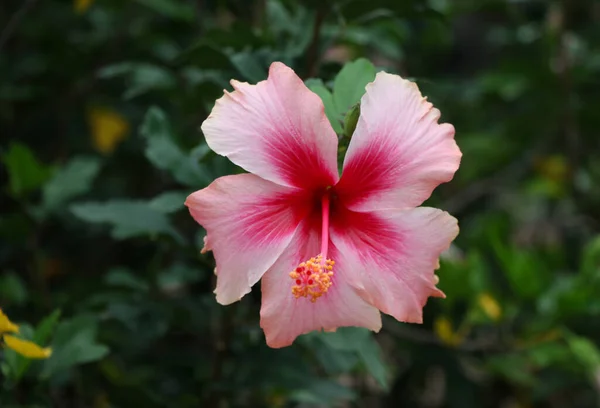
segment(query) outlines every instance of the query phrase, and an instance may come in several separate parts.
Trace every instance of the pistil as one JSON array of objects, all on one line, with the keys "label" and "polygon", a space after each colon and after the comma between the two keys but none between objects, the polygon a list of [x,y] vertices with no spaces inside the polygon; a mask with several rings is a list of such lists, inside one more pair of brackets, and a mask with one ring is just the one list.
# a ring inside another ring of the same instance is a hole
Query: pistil
[{"label": "pistil", "polygon": [[329,196],[326,192],[321,199],[322,213],[321,240],[321,253],[298,265],[289,275],[293,280],[292,293],[296,299],[303,297],[308,298],[314,303],[317,299],[325,294],[333,284],[333,269],[334,261],[327,258],[329,238],[329,221],[330,203]]}]

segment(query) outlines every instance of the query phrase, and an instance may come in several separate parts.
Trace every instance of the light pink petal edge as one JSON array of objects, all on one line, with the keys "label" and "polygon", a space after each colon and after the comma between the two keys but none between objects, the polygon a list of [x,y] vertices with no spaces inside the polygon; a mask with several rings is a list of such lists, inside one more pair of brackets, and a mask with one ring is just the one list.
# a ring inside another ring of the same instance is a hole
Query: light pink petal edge
[{"label": "light pink petal edge", "polygon": [[186,204],[195,220],[207,230],[204,250],[212,250],[216,261],[217,283],[215,291],[218,302],[225,305],[241,299],[272,265],[289,244],[300,222],[308,210],[298,198],[298,191],[277,185],[252,174],[241,174],[218,178],[206,188],[191,194],[186,200]]},{"label": "light pink petal edge", "polygon": [[[363,298],[383,312],[390,315],[403,322],[422,323],[422,310],[429,297],[446,297],[436,286],[438,279],[434,273],[439,264],[440,254],[448,248],[459,231],[457,220],[444,211],[431,208],[421,207],[414,209],[367,213],[354,213],[355,221],[351,226],[333,226],[331,236],[332,241],[341,252],[341,257],[351,263],[351,270],[348,276]],[[365,219],[356,220],[357,216]]]},{"label": "light pink petal edge", "polygon": [[440,112],[422,96],[416,84],[395,75],[379,72],[374,82],[367,85],[365,94],[361,100],[361,115],[346,154],[342,176],[337,188],[346,206],[355,211],[368,211],[390,208],[409,208],[421,205],[439,184],[450,181],[459,166],[462,154],[454,140],[455,127],[447,123],[439,124]]},{"label": "light pink petal edge", "polygon": [[293,70],[279,62],[274,62],[270,67],[268,79],[253,85],[232,80],[233,92],[225,92],[224,96],[217,101],[211,113],[202,125],[202,129],[209,147],[217,153],[227,157],[234,163],[248,171],[268,180],[282,185],[301,188],[324,187],[335,184],[339,177],[337,167],[337,137],[324,113],[324,106],[319,96],[309,90]]}]

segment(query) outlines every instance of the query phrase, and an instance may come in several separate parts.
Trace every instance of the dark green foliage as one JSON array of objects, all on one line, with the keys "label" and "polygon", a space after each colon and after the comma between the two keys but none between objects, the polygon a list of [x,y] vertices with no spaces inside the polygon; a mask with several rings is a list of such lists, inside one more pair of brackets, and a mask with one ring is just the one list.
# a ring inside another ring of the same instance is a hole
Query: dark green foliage
[{"label": "dark green foliage", "polygon": [[[600,149],[598,105],[600,90],[600,18],[598,4],[591,0],[547,1],[451,0],[232,0],[228,1],[134,0],[61,1],[5,0],[0,6],[0,153],[2,185],[0,203],[0,306],[21,328],[21,335],[55,351],[49,360],[31,361],[0,348],[0,408],[75,407],[415,407],[419,408],[596,407],[600,402]],[[259,327],[260,292],[257,287],[239,303],[224,308],[215,302],[212,254],[200,254],[204,232],[189,216],[183,204],[188,194],[209,184],[217,177],[242,171],[208,149],[199,128],[232,78],[253,83],[264,79],[273,60],[288,63],[324,102],[326,115],[341,140],[339,156],[343,156],[357,122],[364,87],[380,69],[412,79],[442,113],[442,121],[453,123],[464,160],[453,181],[438,188],[426,205],[446,209],[459,219],[462,232],[440,263],[440,286],[448,298],[428,301],[423,325],[407,325],[386,317],[380,334],[354,328],[302,336],[289,349],[269,350]]]}]

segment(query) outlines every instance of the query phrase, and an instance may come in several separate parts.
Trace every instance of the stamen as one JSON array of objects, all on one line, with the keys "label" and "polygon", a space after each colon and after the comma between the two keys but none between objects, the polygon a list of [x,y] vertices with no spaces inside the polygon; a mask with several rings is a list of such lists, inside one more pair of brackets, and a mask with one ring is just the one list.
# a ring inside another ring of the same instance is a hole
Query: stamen
[{"label": "stamen", "polygon": [[324,261],[320,254],[299,265],[294,271],[290,272],[289,276],[296,282],[292,287],[292,293],[297,299],[301,297],[310,298],[310,301],[314,303],[320,297],[327,292],[333,283],[332,281],[334,261],[328,259]]},{"label": "stamen", "polygon": [[314,303],[320,297],[328,291],[332,284],[333,270],[334,261],[327,258],[329,235],[329,212],[330,206],[328,193],[322,197],[322,225],[321,248],[321,254],[302,263],[292,271],[289,275],[296,283],[292,287],[292,293],[296,299],[303,297],[310,298],[310,301]]}]

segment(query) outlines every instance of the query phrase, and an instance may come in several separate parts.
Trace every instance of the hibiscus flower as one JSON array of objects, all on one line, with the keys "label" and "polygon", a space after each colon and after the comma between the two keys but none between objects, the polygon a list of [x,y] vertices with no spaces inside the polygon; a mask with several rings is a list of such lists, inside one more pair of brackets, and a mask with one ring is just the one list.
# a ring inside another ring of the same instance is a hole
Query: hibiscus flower
[{"label": "hibiscus flower", "polygon": [[415,84],[395,75],[379,72],[361,100],[359,120],[346,153],[341,178],[337,166],[338,139],[325,114],[321,99],[307,88],[294,71],[276,61],[270,67],[268,79],[253,85],[232,80],[233,92],[225,91],[202,126],[208,147],[250,173],[220,177],[207,187],[190,195],[185,201],[193,218],[206,229],[205,250],[212,250],[216,261],[217,283],[215,293],[218,302],[225,305],[238,301],[262,278],[261,326],[270,347],[288,347],[299,335],[315,330],[332,331],[341,326],[358,326],[377,331],[381,328],[380,310],[403,322],[422,323],[422,308],[430,296],[445,297],[436,286],[438,281],[434,271],[438,266],[439,257],[458,233],[457,220],[439,209],[419,207],[438,185],[451,180],[460,163],[461,153],[454,140],[454,127],[449,124],[437,124],[441,113],[423,97]]}]

